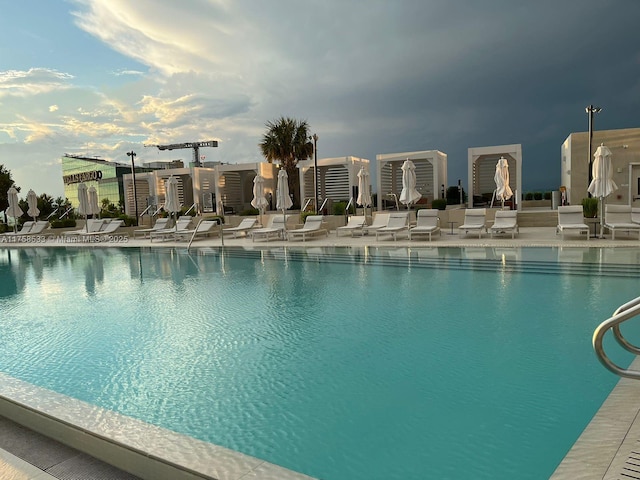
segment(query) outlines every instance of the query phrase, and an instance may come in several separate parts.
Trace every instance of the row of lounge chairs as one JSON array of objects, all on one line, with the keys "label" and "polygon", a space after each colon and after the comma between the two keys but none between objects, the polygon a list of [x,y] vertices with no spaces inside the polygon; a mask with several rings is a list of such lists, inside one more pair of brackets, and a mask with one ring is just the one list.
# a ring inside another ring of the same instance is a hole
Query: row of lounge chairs
[{"label": "row of lounge chairs", "polygon": [[[602,227],[610,232],[612,240],[615,240],[616,232],[625,232],[630,236],[632,232],[637,234],[640,241],[640,212],[636,211],[629,206],[623,205],[605,205],[605,212]],[[558,220],[557,233],[561,233],[563,240],[565,232],[576,232],[579,234],[585,233],[588,240],[589,236],[589,226],[584,221],[582,206],[562,206],[558,207]],[[634,219],[634,214],[637,215]]]}]

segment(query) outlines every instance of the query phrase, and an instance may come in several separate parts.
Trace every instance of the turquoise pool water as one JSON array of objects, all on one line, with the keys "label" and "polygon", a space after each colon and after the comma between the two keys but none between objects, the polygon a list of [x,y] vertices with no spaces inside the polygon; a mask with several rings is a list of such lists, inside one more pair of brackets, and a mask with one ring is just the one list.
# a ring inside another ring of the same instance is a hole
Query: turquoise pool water
[{"label": "turquoise pool water", "polygon": [[556,249],[406,249],[225,251],[211,250],[188,253],[173,250],[101,249],[0,250],[0,370],[28,382],[326,480],[389,478],[416,479],[547,479],[618,380],[596,361],[590,345],[592,330],[620,304],[637,296],[638,250]]}]

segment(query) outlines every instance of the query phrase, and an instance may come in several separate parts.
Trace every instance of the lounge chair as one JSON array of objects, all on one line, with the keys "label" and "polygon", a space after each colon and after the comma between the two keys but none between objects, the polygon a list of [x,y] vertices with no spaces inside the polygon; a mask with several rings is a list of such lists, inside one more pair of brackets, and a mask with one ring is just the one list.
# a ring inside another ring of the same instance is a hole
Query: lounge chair
[{"label": "lounge chair", "polygon": [[496,211],[494,224],[489,228],[491,237],[492,239],[494,234],[511,233],[513,239],[519,231],[517,220],[517,210],[499,210]]},{"label": "lounge chair", "polygon": [[440,222],[437,209],[421,209],[417,211],[416,224],[414,227],[409,228],[409,240],[411,240],[413,235],[428,235],[430,241],[432,240],[432,236],[435,232],[441,235]]},{"label": "lounge chair", "polygon": [[190,240],[191,238],[202,237],[207,237],[214,233],[216,234],[219,232],[214,227],[219,226],[219,221],[214,219],[208,220],[202,220],[195,229],[187,230],[183,230],[179,231],[174,234],[177,240]]},{"label": "lounge chair", "polygon": [[88,233],[98,232],[102,228],[104,223],[105,223],[105,219],[87,219],[86,222],[85,227],[77,230],[63,232],[63,235],[69,235],[67,236],[78,235],[85,235]]},{"label": "lounge chair", "polygon": [[584,231],[588,241],[589,237],[589,226],[584,223],[583,208],[580,204],[575,206],[558,206],[558,224],[556,228],[556,233],[561,233],[563,241],[565,231],[569,231],[581,233]]},{"label": "lounge chair", "polygon": [[223,234],[232,233],[235,239],[240,234],[245,236],[248,235],[251,229],[256,227],[257,223],[257,218],[244,218],[238,226],[223,229]]},{"label": "lounge chair", "polygon": [[166,229],[167,229],[169,224],[170,218],[168,217],[159,217],[151,228],[138,229],[133,232],[133,238],[140,235],[144,238],[147,238],[151,233]]},{"label": "lounge chair", "polygon": [[86,233],[87,236],[92,237],[96,237],[105,235],[109,235],[114,233],[124,224],[124,220],[115,220],[115,219],[108,222],[104,222],[100,230]]},{"label": "lounge chair", "polygon": [[269,223],[266,227],[254,229],[249,232],[253,241],[262,238],[268,240],[273,237],[278,238],[285,238],[286,234],[286,221],[283,215],[277,214],[270,217]]},{"label": "lounge chair", "polygon": [[354,216],[349,217],[347,225],[338,227],[336,229],[336,236],[340,236],[340,232],[348,232],[353,236],[358,231],[362,236],[363,230],[366,225],[366,216]]},{"label": "lounge chair", "polygon": [[389,214],[389,218],[386,226],[376,229],[376,239],[377,241],[380,235],[391,235],[396,242],[397,238],[397,234],[404,231],[407,231],[409,227],[408,220],[409,222],[409,214],[408,210],[403,212],[393,212]]},{"label": "lounge chair", "polygon": [[477,232],[480,239],[481,238],[483,230],[486,230],[485,224],[486,218],[486,208],[480,208],[476,209],[465,209],[464,221],[462,225],[458,227],[459,232],[466,234],[470,232]]},{"label": "lounge chair", "polygon": [[638,233],[638,238],[640,241],[640,224],[634,223],[632,220],[632,208],[627,205],[605,205],[605,209],[604,228],[611,232],[612,240],[615,240],[616,231],[623,231],[630,235],[632,231]]},{"label": "lounge chair", "polygon": [[33,221],[25,221],[20,230],[16,232],[6,232],[1,235],[4,235],[8,236],[21,235],[27,235],[36,223]]},{"label": "lounge chair", "polygon": [[386,226],[389,219],[390,213],[378,213],[374,216],[372,225],[363,227],[363,234],[375,233],[378,229]]},{"label": "lounge chair", "polygon": [[164,240],[172,238],[180,232],[184,232],[188,231],[193,217],[179,217],[174,227],[159,230],[154,232],[150,232],[149,237],[152,243],[154,239],[159,239]]},{"label": "lounge chair", "polygon": [[324,228],[322,228],[323,219],[323,215],[310,215],[306,217],[303,228],[291,230],[287,232],[287,236],[289,240],[296,238],[301,236],[303,241],[305,241],[307,236],[322,235],[328,236],[328,231]]}]

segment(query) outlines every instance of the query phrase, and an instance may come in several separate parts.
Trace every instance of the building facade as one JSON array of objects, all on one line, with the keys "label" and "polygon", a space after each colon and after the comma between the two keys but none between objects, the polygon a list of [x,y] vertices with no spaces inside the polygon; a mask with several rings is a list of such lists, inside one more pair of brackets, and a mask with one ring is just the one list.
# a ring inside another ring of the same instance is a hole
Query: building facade
[{"label": "building facade", "polygon": [[[635,207],[640,207],[640,128],[594,131],[592,139],[592,156],[596,151],[598,146],[602,144],[608,147],[612,154],[611,158],[613,179],[619,188],[607,197],[606,202],[612,204],[631,205]],[[561,146],[561,185],[566,188],[567,200],[569,204],[580,205],[583,199],[588,196],[587,191],[589,180],[589,132],[579,132],[570,134]]]},{"label": "building facade", "polygon": [[[98,199],[101,201],[105,199],[117,206],[123,203],[125,199],[123,184],[123,175],[131,173],[131,166],[110,162],[100,159],[65,154],[62,158],[62,174],[65,197],[69,200],[74,208],[79,207],[78,194],[78,183],[85,183],[89,187],[94,186],[98,193]],[[135,171],[141,173],[150,171],[150,168],[136,166]]]}]

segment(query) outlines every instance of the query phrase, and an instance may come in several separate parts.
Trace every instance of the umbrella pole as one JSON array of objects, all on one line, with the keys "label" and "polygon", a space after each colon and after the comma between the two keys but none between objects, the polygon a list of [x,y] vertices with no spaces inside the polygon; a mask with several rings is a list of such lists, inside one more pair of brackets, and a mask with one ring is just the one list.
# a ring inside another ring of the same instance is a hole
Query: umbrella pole
[{"label": "umbrella pole", "polygon": [[604,226],[604,204],[603,206],[604,201],[604,197],[602,195],[600,198],[600,233],[599,238],[602,239],[604,238],[604,232],[603,234]]}]

